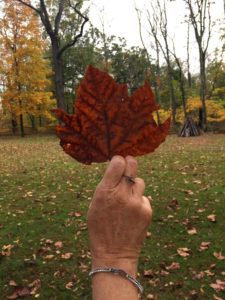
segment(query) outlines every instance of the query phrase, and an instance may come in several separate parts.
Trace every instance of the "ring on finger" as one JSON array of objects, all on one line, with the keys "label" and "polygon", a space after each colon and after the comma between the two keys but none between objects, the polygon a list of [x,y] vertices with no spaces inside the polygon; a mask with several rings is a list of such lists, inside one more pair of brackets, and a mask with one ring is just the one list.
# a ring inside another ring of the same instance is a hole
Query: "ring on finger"
[{"label": "ring on finger", "polygon": [[135,182],[135,178],[133,176],[123,175],[123,176],[127,181],[128,182],[134,184]]}]

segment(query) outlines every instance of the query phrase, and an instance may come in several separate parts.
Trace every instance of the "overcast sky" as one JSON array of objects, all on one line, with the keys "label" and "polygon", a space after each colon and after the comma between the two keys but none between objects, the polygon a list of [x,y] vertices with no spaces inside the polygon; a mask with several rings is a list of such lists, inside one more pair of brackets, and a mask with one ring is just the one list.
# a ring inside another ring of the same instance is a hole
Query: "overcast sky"
[{"label": "overcast sky", "polygon": [[[129,46],[141,46],[137,15],[135,9],[135,4],[134,0],[92,0],[92,4],[90,14],[90,19],[93,24],[101,29],[100,14],[101,16],[100,10],[104,7],[104,19],[106,32],[113,35],[125,37]],[[184,22],[184,16],[187,11],[183,0],[178,0],[167,4],[169,32],[170,38],[174,40],[177,54],[184,59],[186,58],[186,40],[187,26]],[[209,52],[213,52],[214,47],[221,47],[219,28],[221,28],[224,17],[224,13],[223,0],[215,0],[211,8],[213,20],[215,21],[215,25],[209,49]],[[193,32],[192,33],[192,47],[191,45],[192,53],[191,52],[192,60],[192,70],[196,70],[198,59],[198,53],[194,47],[195,43]],[[147,25],[144,20],[144,15],[147,6],[149,9],[149,3],[153,0],[136,0],[137,7],[143,11],[143,24],[146,29]]]}]

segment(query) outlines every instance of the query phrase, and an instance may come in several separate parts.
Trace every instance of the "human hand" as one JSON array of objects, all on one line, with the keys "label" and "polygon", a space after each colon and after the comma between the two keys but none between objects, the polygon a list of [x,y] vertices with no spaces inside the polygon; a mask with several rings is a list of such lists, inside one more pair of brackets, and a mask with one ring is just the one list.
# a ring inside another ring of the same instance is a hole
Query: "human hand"
[{"label": "human hand", "polygon": [[[152,216],[152,210],[149,201],[143,194],[145,187],[144,181],[140,178],[136,178],[137,168],[137,161],[131,156],[124,158],[120,156],[114,156],[110,162],[102,180],[97,187],[90,205],[88,213],[88,226],[93,267],[101,267],[105,266],[112,267],[119,267],[124,269],[135,276],[136,268],[140,250],[146,235],[147,228],[150,223]],[[130,176],[134,178],[134,183],[130,182],[125,176]]]}]

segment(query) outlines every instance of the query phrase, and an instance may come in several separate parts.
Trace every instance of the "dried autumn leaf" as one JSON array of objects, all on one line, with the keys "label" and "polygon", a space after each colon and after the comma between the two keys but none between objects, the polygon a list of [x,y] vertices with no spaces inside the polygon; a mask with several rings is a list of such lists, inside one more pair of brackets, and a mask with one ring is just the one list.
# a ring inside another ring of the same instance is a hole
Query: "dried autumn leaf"
[{"label": "dried autumn leaf", "polygon": [[14,247],[14,245],[9,244],[7,245],[3,245],[1,253],[2,256],[7,256],[7,257],[11,255],[11,251]]},{"label": "dried autumn leaf", "polygon": [[214,252],[213,255],[219,260],[225,260],[225,256],[222,255],[222,252]]},{"label": "dried autumn leaf", "polygon": [[225,282],[220,280],[216,280],[216,283],[210,284],[210,288],[211,287],[217,291],[225,291]]},{"label": "dried autumn leaf", "polygon": [[144,270],[143,274],[146,278],[147,277],[153,278],[155,274],[154,274],[153,270],[149,269],[151,270]]},{"label": "dried autumn leaf", "polygon": [[147,299],[149,300],[150,298],[150,300],[153,299],[154,299],[154,295],[150,294],[148,294],[146,298]]},{"label": "dried autumn leaf", "polygon": [[77,96],[74,115],[70,115],[66,113],[60,108],[52,111],[60,121],[63,122],[64,126],[60,125],[56,127],[56,131],[57,135],[60,139],[60,144],[66,153],[82,163],[89,164],[93,162],[104,162],[111,159],[115,154],[125,156],[129,155],[136,156],[143,155],[154,151],[165,139],[168,133],[170,122],[170,117],[162,124],[158,126],[155,121],[152,114],[160,107],[155,103],[153,93],[147,82],[130,96],[128,94],[127,84],[117,84],[110,75],[91,66],[89,66],[77,92]]},{"label": "dried autumn leaf", "polygon": [[68,216],[75,217],[80,217],[81,215],[81,213],[79,212],[72,212],[68,213]]},{"label": "dried autumn leaf", "polygon": [[182,257],[188,257],[190,254],[190,249],[189,249],[185,247],[183,248],[179,248],[177,249],[177,253]]},{"label": "dried autumn leaf", "polygon": [[196,228],[192,227],[194,228],[192,228],[188,230],[187,229],[187,233],[190,235],[194,235],[198,233],[197,232]]},{"label": "dried autumn leaf", "polygon": [[214,273],[209,270],[205,270],[204,273],[208,276],[214,276],[216,274]]},{"label": "dried autumn leaf", "polygon": [[69,290],[73,288],[74,285],[73,282],[68,282],[65,287],[67,288],[65,289],[69,289]]},{"label": "dried autumn leaf", "polygon": [[45,242],[47,244],[53,244],[53,241],[50,239],[46,239]]},{"label": "dried autumn leaf", "polygon": [[19,286],[17,288],[16,286],[13,292],[13,294],[12,294],[6,298],[10,299],[17,299],[21,297],[31,296],[30,295],[30,290],[28,288]]},{"label": "dried autumn leaf", "polygon": [[10,280],[9,283],[10,286],[18,286],[18,285],[14,280]]},{"label": "dried autumn leaf", "polygon": [[50,260],[54,258],[54,255],[52,254],[48,255],[47,255],[43,258],[46,260]]},{"label": "dried autumn leaf", "polygon": [[210,242],[202,242],[199,247],[198,250],[199,252],[200,250],[200,252],[208,249],[210,244],[212,243]]},{"label": "dried autumn leaf", "polygon": [[41,280],[39,279],[37,279],[35,280],[28,285],[31,289],[31,290],[30,294],[35,296],[36,294],[37,296],[37,293],[41,286]]},{"label": "dried autumn leaf", "polygon": [[207,218],[208,220],[212,222],[216,222],[216,215],[214,214],[210,214],[212,215],[208,215]]},{"label": "dried autumn leaf", "polygon": [[167,270],[175,270],[180,269],[180,264],[176,262],[172,262],[171,265],[167,266],[166,267]]},{"label": "dried autumn leaf", "polygon": [[64,254],[63,255],[62,253],[61,258],[66,259],[70,259],[73,255],[74,254],[69,252]]},{"label": "dried autumn leaf", "polygon": [[62,241],[58,241],[54,243],[54,246],[57,248],[62,248],[63,246],[63,245]]}]

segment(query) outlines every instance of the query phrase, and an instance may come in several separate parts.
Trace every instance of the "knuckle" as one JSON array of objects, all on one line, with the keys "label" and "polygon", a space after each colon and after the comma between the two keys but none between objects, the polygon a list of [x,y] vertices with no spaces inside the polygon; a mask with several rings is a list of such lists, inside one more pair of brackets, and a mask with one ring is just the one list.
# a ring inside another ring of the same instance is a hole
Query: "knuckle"
[{"label": "knuckle", "polygon": [[136,184],[140,186],[144,189],[145,187],[145,181],[141,178],[136,178],[135,180]]},{"label": "knuckle", "polygon": [[118,155],[117,155],[113,157],[111,161],[115,168],[124,168],[125,166],[125,161],[123,157]]},{"label": "knuckle", "polygon": [[137,161],[134,157],[130,156],[126,156],[126,158],[127,164],[128,162],[131,167],[136,167],[137,165]]}]

